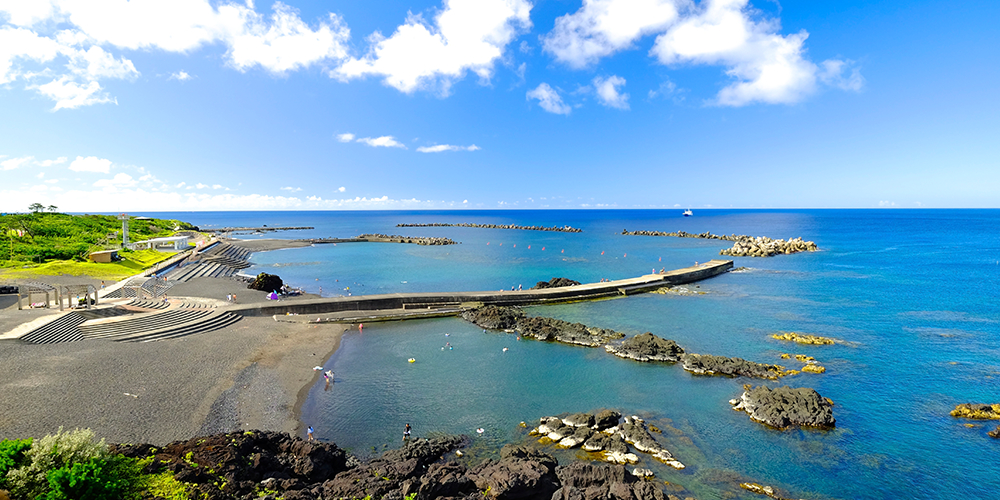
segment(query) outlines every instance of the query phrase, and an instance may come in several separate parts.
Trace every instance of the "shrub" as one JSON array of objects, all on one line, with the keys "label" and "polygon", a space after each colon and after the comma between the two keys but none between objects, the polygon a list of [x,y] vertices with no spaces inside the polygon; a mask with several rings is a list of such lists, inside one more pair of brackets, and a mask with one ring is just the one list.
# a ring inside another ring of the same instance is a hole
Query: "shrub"
[{"label": "shrub", "polygon": [[32,438],[21,440],[4,440],[0,441],[0,489],[6,488],[6,476],[9,471],[21,466],[25,463],[25,452],[30,449],[32,442]]},{"label": "shrub", "polygon": [[97,500],[122,500],[136,497],[144,489],[143,472],[143,461],[119,455],[108,455],[110,456],[92,458],[85,462],[79,462],[50,471],[47,475],[49,490],[43,498],[47,500],[76,500],[80,499]]},{"label": "shrub", "polygon": [[98,458],[102,459],[108,456],[107,447],[103,439],[95,444],[93,432],[87,429],[64,432],[61,426],[56,434],[46,436],[34,442],[24,455],[24,464],[7,473],[7,485],[13,498],[34,499],[45,494],[49,488],[48,474],[58,469]]},{"label": "shrub", "polygon": [[175,479],[173,473],[167,472],[150,475],[145,478],[146,493],[155,498],[160,498],[168,500],[189,500],[189,496],[187,492],[188,487],[183,483]]}]

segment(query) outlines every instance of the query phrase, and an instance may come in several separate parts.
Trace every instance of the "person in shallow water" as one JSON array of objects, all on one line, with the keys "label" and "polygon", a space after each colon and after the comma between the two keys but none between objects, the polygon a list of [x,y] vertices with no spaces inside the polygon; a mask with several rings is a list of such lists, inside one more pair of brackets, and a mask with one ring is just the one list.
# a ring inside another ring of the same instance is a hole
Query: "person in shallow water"
[{"label": "person in shallow water", "polygon": [[403,441],[405,441],[409,440],[411,432],[411,427],[409,423],[406,423],[404,428],[403,437]]}]

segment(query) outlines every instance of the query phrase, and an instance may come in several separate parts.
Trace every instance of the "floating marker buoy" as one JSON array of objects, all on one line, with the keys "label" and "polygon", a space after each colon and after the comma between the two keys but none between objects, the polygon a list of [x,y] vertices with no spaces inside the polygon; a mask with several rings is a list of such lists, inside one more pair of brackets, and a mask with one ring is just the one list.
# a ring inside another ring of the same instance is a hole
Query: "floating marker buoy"
[{"label": "floating marker buoy", "polygon": [[415,363],[415,358],[409,358],[408,361],[410,363]]},{"label": "floating marker buoy", "polygon": [[545,247],[543,247],[542,250],[543,252],[545,249]]},{"label": "floating marker buoy", "polygon": [[482,428],[479,428],[475,431],[479,434],[482,434],[486,431]]},{"label": "floating marker buoy", "polygon": [[505,346],[503,349],[503,352],[507,352],[508,350],[507,346],[506,348]]},{"label": "floating marker buoy", "polygon": [[606,253],[603,251],[602,250],[601,255],[604,255]]},{"label": "floating marker buoy", "polygon": [[565,252],[564,248],[562,251],[561,249],[561,253],[564,253]]},{"label": "floating marker buoy", "polygon": [[625,253],[623,257],[623,258],[626,257],[627,257],[627,253]]}]

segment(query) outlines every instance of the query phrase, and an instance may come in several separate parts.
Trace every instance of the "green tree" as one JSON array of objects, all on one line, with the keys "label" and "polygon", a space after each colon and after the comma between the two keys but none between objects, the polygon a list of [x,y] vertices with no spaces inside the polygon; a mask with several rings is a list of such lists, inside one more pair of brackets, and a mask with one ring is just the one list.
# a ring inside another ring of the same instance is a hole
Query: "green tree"
[{"label": "green tree", "polygon": [[49,205],[46,209],[50,212],[57,212],[58,208],[57,206],[53,205]]},{"label": "green tree", "polygon": [[49,472],[47,476],[49,491],[43,496],[44,500],[121,500],[136,497],[144,487],[143,469],[144,463],[139,460],[126,457],[122,455],[110,455],[105,457],[96,457],[83,462],[74,463]]},{"label": "green tree", "polygon": [[44,205],[40,204],[42,203],[33,203],[28,207],[32,212],[36,213],[40,212],[44,210]]}]

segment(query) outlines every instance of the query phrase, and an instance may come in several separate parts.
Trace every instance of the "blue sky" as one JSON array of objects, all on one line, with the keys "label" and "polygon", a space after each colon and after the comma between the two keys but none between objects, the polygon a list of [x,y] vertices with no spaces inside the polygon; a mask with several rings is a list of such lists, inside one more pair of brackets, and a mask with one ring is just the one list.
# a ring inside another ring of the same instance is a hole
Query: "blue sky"
[{"label": "blue sky", "polygon": [[131,0],[0,0],[0,211],[24,210],[33,201],[71,211],[474,208],[933,207],[1000,207],[1000,84],[1000,2],[988,1],[588,0],[286,1]]}]

